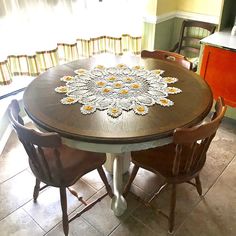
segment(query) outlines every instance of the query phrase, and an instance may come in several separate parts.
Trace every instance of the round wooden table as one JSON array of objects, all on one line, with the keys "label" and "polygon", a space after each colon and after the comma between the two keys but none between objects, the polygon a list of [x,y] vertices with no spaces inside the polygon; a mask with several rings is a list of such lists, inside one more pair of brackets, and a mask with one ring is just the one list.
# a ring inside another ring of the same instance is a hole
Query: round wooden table
[{"label": "round wooden table", "polygon": [[[123,160],[122,156],[127,152],[145,149],[165,144],[171,141],[171,137],[175,128],[192,126],[202,121],[210,111],[213,100],[212,93],[209,87],[201,77],[194,73],[168,62],[155,59],[145,59],[135,56],[124,56],[102,55],[95,57],[74,61],[64,65],[60,65],[50,69],[36,78],[26,89],[23,98],[24,106],[27,113],[32,120],[40,127],[45,130],[59,133],[64,138],[64,142],[68,145],[86,150],[107,153],[114,158],[113,171],[114,197],[112,200],[112,208],[116,216],[122,215],[127,206],[125,200],[122,195],[122,186]],[[173,85],[181,89],[183,93],[167,96],[170,100],[174,101],[174,105],[170,107],[165,107],[158,105],[149,106],[149,113],[143,116],[135,114],[132,110],[128,112],[124,111],[118,118],[113,118],[107,115],[106,111],[97,111],[93,114],[87,115],[82,114],[80,110],[81,104],[77,103],[72,105],[64,105],[59,102],[64,95],[56,93],[53,89],[64,84],[59,78],[66,75],[75,75],[74,70],[80,68],[91,69],[99,64],[109,67],[114,66],[120,63],[124,63],[131,67],[135,65],[143,65],[147,70],[157,69],[161,69],[165,71],[163,76],[169,76],[178,78],[178,82]]]}]

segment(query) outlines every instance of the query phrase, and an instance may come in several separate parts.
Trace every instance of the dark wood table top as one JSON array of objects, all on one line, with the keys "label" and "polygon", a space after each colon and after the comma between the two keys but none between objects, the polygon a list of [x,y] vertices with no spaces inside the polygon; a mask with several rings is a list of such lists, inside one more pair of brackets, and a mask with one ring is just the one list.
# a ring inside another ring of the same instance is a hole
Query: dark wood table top
[{"label": "dark wood table top", "polygon": [[[72,139],[95,143],[114,144],[125,144],[150,141],[171,136],[175,128],[180,127],[188,127],[196,124],[203,120],[210,110],[213,102],[212,93],[209,87],[201,77],[192,72],[170,63],[155,59],[143,59],[137,56],[118,56],[107,55],[74,61],[64,65],[60,65],[50,69],[37,78],[26,88],[23,99],[25,110],[32,120],[39,126],[46,130],[58,132],[62,136]],[[122,115],[117,118],[113,118],[107,115],[106,111],[98,111],[89,115],[83,115],[80,110],[81,104],[77,103],[72,105],[62,105],[59,100],[65,96],[57,93],[53,90],[58,86],[65,85],[60,80],[61,77],[67,75],[75,75],[74,70],[80,68],[90,69],[99,64],[106,66],[114,66],[119,63],[124,63],[129,66],[140,65],[144,65],[147,70],[158,69],[165,70],[164,76],[169,76],[176,77],[180,80],[173,85],[181,89],[182,93],[175,95],[169,95],[168,98],[175,102],[174,106],[168,107],[163,107],[159,105],[150,106],[148,114],[143,116],[135,114],[132,110],[128,112],[123,111]]]}]

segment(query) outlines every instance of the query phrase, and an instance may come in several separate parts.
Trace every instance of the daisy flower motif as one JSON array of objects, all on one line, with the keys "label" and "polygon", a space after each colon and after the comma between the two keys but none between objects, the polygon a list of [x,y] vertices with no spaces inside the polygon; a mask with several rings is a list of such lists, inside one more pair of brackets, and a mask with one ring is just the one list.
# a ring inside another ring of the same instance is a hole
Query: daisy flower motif
[{"label": "daisy flower motif", "polygon": [[101,65],[98,65],[94,68],[98,69],[103,70],[105,69],[105,66]]},{"label": "daisy flower motif", "polygon": [[161,105],[162,106],[170,106],[174,105],[174,102],[166,98],[160,98],[159,100],[158,98],[157,104]]},{"label": "daisy flower motif", "polygon": [[112,92],[112,88],[110,87],[104,87],[106,88],[102,89],[102,93],[104,94],[108,94],[108,93]]},{"label": "daisy flower motif", "polygon": [[137,70],[143,70],[145,68],[143,66],[137,65],[133,67],[132,68],[132,69]]},{"label": "daisy flower motif", "polygon": [[177,94],[182,92],[182,90],[178,88],[174,87],[168,87],[165,89],[168,94]]},{"label": "daisy flower motif", "polygon": [[57,93],[65,93],[69,92],[69,88],[66,86],[58,86],[60,87],[56,87],[55,90]]},{"label": "daisy flower motif", "polygon": [[74,72],[79,75],[83,75],[86,74],[87,70],[82,68],[75,70]]},{"label": "daisy flower motif", "polygon": [[113,82],[113,87],[117,89],[121,88],[122,86],[123,88],[123,83],[121,82],[115,82],[114,84]]},{"label": "daisy flower motif", "polygon": [[115,118],[121,115],[122,113],[122,109],[116,106],[112,106],[108,108],[107,113],[109,115],[114,118]]},{"label": "daisy flower motif", "polygon": [[73,104],[77,102],[79,100],[77,98],[73,97],[66,97],[62,99],[61,98],[61,103],[64,104],[68,105],[69,104]]},{"label": "daisy flower motif", "polygon": [[148,107],[147,107],[143,105],[135,105],[133,109],[136,114],[140,115],[144,115],[148,113]]},{"label": "daisy flower motif", "polygon": [[127,67],[126,64],[121,64],[123,63],[119,64],[118,63],[117,68],[123,68]]},{"label": "daisy flower motif", "polygon": [[110,82],[114,82],[117,78],[115,76],[111,76],[106,79],[106,80]]},{"label": "daisy flower motif", "polygon": [[131,86],[132,89],[138,89],[142,86],[138,83],[132,83]]},{"label": "daisy flower motif", "polygon": [[119,93],[123,95],[127,95],[129,93],[129,89],[125,88],[122,89],[121,90],[120,88]]},{"label": "daisy flower motif", "polygon": [[124,77],[123,80],[124,82],[129,83],[133,82],[134,80],[134,78],[130,77]]},{"label": "daisy flower motif", "polygon": [[106,82],[101,80],[102,81],[97,81],[96,83],[98,87],[104,87],[106,84]]},{"label": "daisy flower motif", "polygon": [[153,73],[157,75],[162,75],[164,72],[164,70],[158,69],[154,70],[152,70]]},{"label": "daisy flower motif", "polygon": [[167,83],[169,84],[174,83],[178,81],[178,79],[174,77],[163,77],[163,79],[162,80]]},{"label": "daisy flower motif", "polygon": [[96,111],[96,107],[94,105],[90,104],[85,104],[87,105],[83,105],[80,109],[82,114],[90,114]]},{"label": "daisy flower motif", "polygon": [[60,80],[64,82],[73,82],[74,81],[74,77],[72,76],[63,76]]}]

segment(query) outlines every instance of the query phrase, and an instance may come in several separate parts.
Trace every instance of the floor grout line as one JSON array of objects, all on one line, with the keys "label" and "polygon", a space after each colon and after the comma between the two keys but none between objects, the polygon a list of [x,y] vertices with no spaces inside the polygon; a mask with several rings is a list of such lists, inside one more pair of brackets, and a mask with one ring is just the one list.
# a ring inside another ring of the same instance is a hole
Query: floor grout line
[{"label": "floor grout line", "polygon": [[[176,229],[173,235],[177,234],[186,222],[188,218],[204,200],[209,194],[212,190],[214,186],[216,186],[222,177],[222,176],[226,174],[228,169],[236,159],[236,154],[234,150],[232,153],[226,157],[230,160],[225,162],[223,166],[216,172],[218,173],[210,183],[206,189],[202,198],[195,202],[195,203],[184,216],[180,223]],[[131,217],[137,221],[142,225],[143,225],[155,233],[154,229],[149,226],[145,224],[143,220],[138,218],[134,215],[134,211],[138,209],[142,205],[140,205],[127,214],[121,221],[120,219],[119,223],[110,230],[108,234],[105,234],[101,232],[82,215],[78,218],[85,222],[88,226],[92,228],[102,235],[107,236],[113,234],[121,225],[125,221]],[[0,222],[8,217],[8,216],[21,209],[23,211],[29,216],[36,225],[40,227],[44,233],[43,236],[52,231],[61,224],[61,220],[55,225],[48,230],[47,231],[42,227],[40,225],[27,211],[24,207],[27,204],[34,198],[32,196],[31,199],[25,202],[9,213],[0,220]],[[86,198],[87,201],[91,200],[94,196],[104,189],[104,186],[98,189],[95,188],[92,183],[83,179],[80,179],[83,183],[94,191],[90,197]],[[0,185],[3,184],[24,172],[24,171],[31,172],[29,168],[28,167],[14,174],[2,182],[1,181]],[[233,130],[229,127],[223,128],[226,133],[227,129],[231,129],[228,132],[234,136],[236,136],[233,126]],[[83,205],[81,204],[70,212],[69,216],[73,215]],[[151,195],[145,191],[137,185],[133,183],[137,189],[137,190],[141,191],[146,195]],[[111,183],[112,180],[108,182]],[[232,141],[230,138],[230,142]],[[44,192],[42,191],[40,194]],[[33,189],[32,192],[33,194]]]},{"label": "floor grout line", "polygon": [[45,235],[46,232],[41,226],[29,213],[22,207],[21,208],[33,221],[41,228]]},{"label": "floor grout line", "polygon": [[177,233],[177,230],[178,232],[183,225],[184,225],[187,220],[189,215],[193,214],[192,213],[196,208],[205,198],[205,197],[208,193],[217,183],[221,177],[227,170],[230,164],[235,160],[236,160],[236,155],[235,153],[232,159],[219,175],[217,177],[213,184],[211,185],[203,196],[197,204],[195,205],[194,206],[190,212],[189,212],[188,216],[187,215],[177,229],[175,233]]}]

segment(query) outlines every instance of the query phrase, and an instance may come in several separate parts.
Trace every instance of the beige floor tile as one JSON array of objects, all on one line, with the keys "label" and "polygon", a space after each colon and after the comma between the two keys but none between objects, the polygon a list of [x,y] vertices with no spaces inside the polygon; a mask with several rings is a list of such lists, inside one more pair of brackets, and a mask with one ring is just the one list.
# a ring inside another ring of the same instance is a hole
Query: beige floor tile
[{"label": "beige floor tile", "polygon": [[[149,220],[147,221],[147,217],[139,212],[145,212],[143,206],[143,210],[136,209],[133,214],[137,218],[142,221],[154,230],[158,230],[159,226],[166,230],[164,232],[168,231],[168,221],[165,217],[164,220],[162,214],[169,215],[170,203],[171,188],[168,187],[162,191],[151,203],[152,210],[145,210],[148,212],[150,211],[154,221]],[[198,194],[195,188],[188,184],[183,184],[178,186],[177,187],[177,196],[175,214],[176,221],[175,222],[176,229],[185,219],[194,207],[198,204],[201,199]]]},{"label": "beige floor tile", "polygon": [[159,175],[157,175],[153,173],[142,168],[139,168],[138,172],[135,179],[133,183],[134,184],[141,189],[146,193],[151,194],[157,190],[155,189],[157,189],[161,186],[163,182],[163,178]]},{"label": "beige floor tile", "polygon": [[[97,190],[97,191],[104,187],[104,184],[99,175],[97,170],[93,170],[95,171],[92,171],[82,177],[81,179],[88,184]],[[105,172],[107,177],[108,181],[111,181],[112,177],[112,176]]]},{"label": "beige floor tile", "polygon": [[45,233],[32,219],[24,210],[20,209],[19,209],[0,221],[0,235],[3,236],[8,236],[12,235],[17,236],[33,236],[31,235],[38,236],[43,236]]},{"label": "beige floor tile", "polygon": [[122,222],[110,235],[113,236],[152,236],[157,235],[156,232],[154,232],[151,230],[146,226],[131,216]]},{"label": "beige floor tile", "polygon": [[222,235],[232,236],[235,235],[236,229],[236,224],[234,223],[236,220],[236,171],[235,173],[236,165],[236,158],[233,161],[225,171],[214,186],[210,190],[206,195],[204,200],[196,207],[191,214],[184,223],[177,233],[177,235],[213,235],[219,236]]},{"label": "beige floor tile", "polygon": [[0,183],[1,183],[12,177],[27,168],[28,164],[28,158],[26,153],[21,143],[19,142],[15,132],[12,132],[4,149],[1,155],[0,160]]},{"label": "beige floor tile", "polygon": [[[69,236],[102,236],[102,234],[100,233],[93,227],[86,222],[81,217],[76,219],[69,224]],[[64,236],[62,224],[61,223],[56,227],[51,230],[51,231],[46,234],[48,236]]]},{"label": "beige floor tile", "polygon": [[137,219],[141,222],[146,225],[156,233],[156,235],[161,235],[159,236],[166,235],[167,235],[168,229],[168,222],[166,218],[161,214],[157,211],[159,210],[149,207],[148,207],[142,204],[132,213],[132,216]]},{"label": "beige floor tile", "polygon": [[[60,201],[60,196],[58,188],[50,187],[39,195],[36,204],[32,201],[23,206],[24,210],[46,231],[48,231],[62,220],[62,215]],[[89,198],[95,194],[95,190],[82,181],[79,181],[72,187],[77,191],[79,195],[82,195],[85,200]],[[71,194],[67,191],[68,215],[82,204]]]},{"label": "beige floor tile", "polygon": [[[87,212],[82,215],[83,218],[92,225],[100,232],[105,235],[107,235],[119,225],[121,221],[128,217],[132,212],[134,209],[138,207],[140,203],[138,202],[134,196],[134,195],[130,194],[127,198],[128,208],[124,214],[120,217],[116,217],[111,209],[111,198],[107,195],[102,201],[97,203],[94,207]],[[89,200],[91,201],[105,193],[105,189],[103,189],[100,191]]]},{"label": "beige floor tile", "polygon": [[6,181],[0,185],[0,201],[1,205],[0,210],[0,219],[1,219],[6,216],[32,199],[33,195],[33,189],[35,182],[35,178],[26,170]]}]

